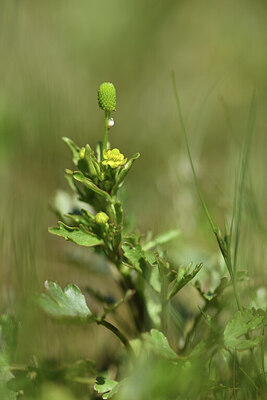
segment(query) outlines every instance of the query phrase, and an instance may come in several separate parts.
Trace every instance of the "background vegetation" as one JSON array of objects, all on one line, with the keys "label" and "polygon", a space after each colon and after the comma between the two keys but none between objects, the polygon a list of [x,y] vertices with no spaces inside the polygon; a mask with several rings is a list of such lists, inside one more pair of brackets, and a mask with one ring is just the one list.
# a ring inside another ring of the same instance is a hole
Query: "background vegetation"
[{"label": "background vegetation", "polygon": [[[211,213],[220,224],[231,215],[235,190],[235,181],[241,146],[246,130],[252,93],[255,87],[257,107],[255,127],[250,154],[248,178],[246,183],[240,245],[239,266],[247,271],[251,279],[243,284],[243,302],[247,306],[259,292],[264,304],[266,273],[266,213],[267,191],[266,187],[267,69],[267,6],[265,0],[193,0],[135,1],[39,0],[2,0],[0,5],[0,258],[1,312],[11,311],[20,322],[16,361],[28,363],[33,356],[71,361],[86,357],[96,360],[100,369],[105,367],[118,349],[118,341],[98,327],[88,329],[55,325],[32,306],[32,297],[41,291],[45,279],[57,280],[63,285],[70,281],[84,288],[86,278],[99,287],[105,279],[108,293],[113,291],[103,265],[97,265],[88,255],[88,250],[81,251],[47,234],[47,227],[55,224],[56,218],[48,208],[58,187],[67,188],[62,172],[71,162],[70,154],[61,140],[62,136],[72,137],[78,145],[90,143],[93,147],[102,136],[103,117],[97,106],[96,93],[100,82],[111,81],[117,88],[118,102],[114,128],[111,133],[112,144],[128,156],[140,151],[141,157],[135,165],[128,180],[124,199],[128,213],[134,216],[133,221],[143,233],[149,228],[156,233],[172,228],[180,228],[181,235],[169,247],[170,256],[181,264],[203,261],[205,265],[202,272],[208,288],[217,283],[225,268],[196,193],[182,135],[179,127],[169,71],[175,71],[193,156],[202,188]],[[199,301],[194,289],[182,292],[179,305],[185,313],[197,314]],[[172,341],[176,347],[179,339],[173,336]],[[120,313],[127,320],[124,309]],[[93,270],[88,274],[89,263]]]}]

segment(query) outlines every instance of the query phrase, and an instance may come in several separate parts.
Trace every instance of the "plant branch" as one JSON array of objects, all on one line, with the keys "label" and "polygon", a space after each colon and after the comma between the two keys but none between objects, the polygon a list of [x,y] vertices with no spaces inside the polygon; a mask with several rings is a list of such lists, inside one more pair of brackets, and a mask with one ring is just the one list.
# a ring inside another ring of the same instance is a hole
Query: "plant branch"
[{"label": "plant branch", "polygon": [[103,147],[102,158],[103,160],[103,155],[105,151],[106,153],[107,148],[108,138],[108,124],[110,116],[110,112],[109,111],[105,111],[105,119],[104,136]]},{"label": "plant branch", "polygon": [[103,319],[104,320],[101,320],[97,321],[97,324],[105,327],[112,332],[118,337],[121,342],[125,347],[128,352],[128,353],[132,358],[134,355],[134,353],[132,348],[128,340],[122,333],[119,329],[109,322]]}]

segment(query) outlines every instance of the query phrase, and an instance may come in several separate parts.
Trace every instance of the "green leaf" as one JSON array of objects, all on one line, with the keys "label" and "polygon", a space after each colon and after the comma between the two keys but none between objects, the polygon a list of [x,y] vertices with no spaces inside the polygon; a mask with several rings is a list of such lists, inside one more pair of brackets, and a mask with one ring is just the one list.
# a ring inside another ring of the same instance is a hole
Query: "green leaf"
[{"label": "green leaf", "polygon": [[152,288],[157,292],[160,293],[161,291],[161,285],[162,283],[157,260],[154,253],[150,251],[145,251],[144,253],[144,257],[140,264],[144,277],[147,282],[150,286]]},{"label": "green leaf", "polygon": [[118,391],[121,384],[121,383],[118,382],[113,380],[107,379],[103,377],[97,377],[96,380],[96,382],[94,386],[95,391],[96,391],[100,394],[102,394],[102,398],[105,399],[109,399],[113,397]]},{"label": "green leaf", "polygon": [[171,348],[166,337],[165,337],[163,333],[155,329],[152,329],[149,333],[147,332],[142,335],[142,336],[144,340],[145,347],[156,354],[173,361],[177,361],[179,358],[178,356]]},{"label": "green leaf", "polygon": [[78,225],[82,224],[84,225],[88,225],[88,221],[89,222],[87,218],[82,215],[76,214],[65,214],[64,216],[70,219],[74,224]]},{"label": "green leaf", "polygon": [[73,175],[72,177],[73,172],[71,170],[67,169],[64,171],[66,172],[65,177],[69,186],[71,189],[72,190],[77,193],[80,198],[83,198],[84,196],[84,195],[80,189],[77,184],[74,180]]},{"label": "green leaf", "polygon": [[18,324],[15,319],[11,314],[3,314],[1,315],[0,316],[0,351],[8,360],[12,359],[16,349],[17,340],[18,332]]},{"label": "green leaf", "polygon": [[80,171],[74,171],[73,174],[73,178],[78,181],[80,182],[87,188],[98,194],[100,196],[104,198],[108,201],[112,200],[111,199],[109,194],[96,186],[90,179],[85,177]]},{"label": "green leaf", "polygon": [[72,152],[73,158],[73,163],[77,166],[80,159],[80,148],[70,139],[66,137],[63,137],[62,139],[68,146]]},{"label": "green leaf", "polygon": [[164,233],[160,234],[153,239],[143,245],[143,249],[146,251],[151,249],[159,245],[165,244],[166,243],[176,238],[180,235],[180,231],[178,230],[171,230]]},{"label": "green leaf", "polygon": [[121,170],[119,173],[114,186],[112,190],[112,194],[114,194],[122,184],[132,165],[134,161],[140,157],[140,153],[136,153],[125,165]]},{"label": "green leaf", "polygon": [[203,264],[201,263],[197,265],[192,272],[193,273],[184,273],[184,271],[183,270],[183,275],[181,279],[179,279],[179,273],[176,281],[170,290],[168,295],[168,299],[170,299],[179,291],[188,283],[192,280],[201,269],[203,266]]},{"label": "green leaf", "polygon": [[96,175],[100,176],[100,167],[98,162],[94,154],[94,152],[90,147],[88,144],[85,147],[85,157],[88,163],[89,169],[90,172],[92,176]]},{"label": "green leaf", "polygon": [[122,246],[123,251],[125,256],[129,262],[131,266],[138,270],[139,272],[143,272],[142,271],[140,267],[140,261],[142,258],[144,254],[144,253],[140,245],[138,245],[134,246],[129,243],[123,243]]},{"label": "green leaf", "polygon": [[198,282],[197,280],[194,284],[195,287],[198,291],[204,300],[211,301],[213,300],[221,294],[228,285],[229,284],[228,279],[229,278],[223,277],[220,281],[220,282],[216,289],[215,290],[211,292],[211,291],[206,292],[202,290],[199,280]]},{"label": "green leaf", "polygon": [[84,296],[80,290],[77,286],[72,284],[68,284],[63,291],[58,283],[49,281],[45,281],[44,285],[47,292],[41,295],[37,301],[39,305],[46,313],[55,318],[73,320],[78,320],[82,322],[90,322],[94,320],[94,316],[88,307]]},{"label": "green leaf", "polygon": [[117,224],[120,225],[122,224],[123,220],[123,209],[121,203],[122,202],[117,201],[114,206],[115,208],[116,216],[117,220]]},{"label": "green leaf", "polygon": [[254,330],[263,327],[264,315],[256,310],[245,309],[236,313],[232,319],[227,323],[224,333],[224,341],[227,347],[241,351],[242,350],[246,350],[255,346],[259,344],[262,340],[262,336],[257,336],[249,338],[243,336]]},{"label": "green leaf", "polygon": [[99,238],[94,234],[90,232],[89,232],[81,225],[78,227],[70,227],[59,221],[58,223],[58,227],[53,227],[49,228],[49,232],[52,234],[63,237],[65,240],[69,240],[77,244],[82,246],[91,247],[104,244],[103,240]]}]

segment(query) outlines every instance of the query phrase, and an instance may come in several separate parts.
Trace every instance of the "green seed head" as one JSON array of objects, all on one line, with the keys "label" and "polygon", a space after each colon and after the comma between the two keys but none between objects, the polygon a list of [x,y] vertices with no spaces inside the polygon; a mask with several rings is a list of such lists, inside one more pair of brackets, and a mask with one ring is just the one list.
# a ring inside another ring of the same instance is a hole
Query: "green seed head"
[{"label": "green seed head", "polygon": [[96,220],[97,224],[105,224],[107,223],[109,219],[108,215],[104,212],[98,212],[95,217],[95,222]]},{"label": "green seed head", "polygon": [[116,90],[113,84],[108,82],[104,82],[99,86],[98,93],[98,101],[99,107],[105,111],[115,111],[116,105]]}]

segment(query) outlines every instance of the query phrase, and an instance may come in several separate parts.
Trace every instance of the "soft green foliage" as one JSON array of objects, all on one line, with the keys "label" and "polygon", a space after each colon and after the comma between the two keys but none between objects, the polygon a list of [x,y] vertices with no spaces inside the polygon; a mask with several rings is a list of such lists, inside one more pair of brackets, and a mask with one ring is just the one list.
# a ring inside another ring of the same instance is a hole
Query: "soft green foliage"
[{"label": "soft green foliage", "polygon": [[[47,293],[40,296],[39,303],[46,312],[54,317],[76,318],[88,323],[94,321],[113,332],[125,347],[132,361],[141,356],[141,362],[147,363],[146,357],[160,358],[159,371],[162,364],[169,362],[168,367],[180,374],[180,386],[176,388],[177,399],[207,398],[207,393],[226,393],[222,381],[222,368],[219,361],[227,350],[236,357],[236,350],[252,350],[263,342],[262,332],[265,316],[263,311],[242,308],[237,286],[244,274],[236,268],[236,256],[232,257],[232,245],[237,253],[237,238],[233,246],[232,235],[226,224],[224,237],[213,221],[202,194],[192,160],[178,96],[176,92],[178,109],[186,141],[188,153],[198,191],[205,211],[216,238],[230,276],[238,310],[223,329],[220,325],[218,317],[221,311],[218,300],[229,285],[228,278],[222,277],[213,291],[204,292],[198,280],[194,286],[205,303],[186,336],[181,355],[176,353],[168,343],[168,328],[176,294],[193,280],[203,267],[203,263],[199,263],[192,269],[192,263],[185,267],[176,265],[168,259],[167,254],[161,246],[178,238],[180,230],[174,229],[153,237],[150,233],[145,240],[137,231],[127,231],[127,222],[119,196],[119,190],[134,161],[139,157],[138,153],[128,161],[118,149],[107,150],[108,136],[107,114],[105,118],[104,140],[95,153],[88,144],[80,149],[71,139],[63,138],[71,150],[76,170],[66,170],[67,178],[71,188],[81,201],[92,208],[92,213],[82,209],[74,214],[70,212],[65,216],[71,220],[73,226],[70,227],[59,221],[58,228],[50,228],[50,232],[80,245],[89,247],[103,255],[115,268],[124,296],[113,304],[107,306],[105,297],[96,294],[93,288],[87,288],[88,292],[96,297],[103,304],[104,313],[93,316],[87,306],[83,295],[76,286],[67,286],[63,292],[59,285],[53,282],[47,283]],[[137,331],[142,335],[131,341],[114,325],[106,320],[107,315],[116,311],[118,307],[127,302]],[[128,391],[128,379],[119,383],[107,377],[98,377],[94,387],[104,400]],[[199,380],[197,390],[191,391],[188,385],[183,386],[184,380],[188,380],[188,373],[195,372],[201,366],[202,378],[206,380],[205,385]],[[108,99],[110,87],[105,84],[100,86],[98,95],[100,107],[109,112],[113,109],[108,103]],[[201,331],[200,341],[193,340],[202,315],[206,328]],[[209,312],[212,307],[216,310],[214,316]],[[173,387],[167,398],[174,396]],[[215,374],[210,373],[212,364]]]},{"label": "soft green foliage", "polygon": [[150,333],[146,333],[142,336],[144,341],[145,347],[153,353],[154,353],[168,359],[172,361],[176,361],[178,360],[178,356],[171,348],[166,337],[163,334],[163,333],[155,329],[151,329]]},{"label": "soft green foliage", "polygon": [[103,244],[103,241],[94,234],[86,230],[86,229],[83,225],[79,225],[79,227],[69,227],[60,221],[58,224],[60,226],[56,227],[49,228],[49,232],[55,235],[63,237],[65,240],[69,240],[79,245],[83,246],[90,247]]},{"label": "soft green foliage", "polygon": [[173,285],[173,286],[169,292],[168,297],[169,299],[173,297],[179,291],[196,276],[203,266],[203,264],[202,263],[197,265],[191,273],[186,272],[190,269],[190,265],[187,269],[183,269],[183,267],[180,267],[178,271],[177,277]]},{"label": "soft green foliage", "polygon": [[111,398],[118,392],[120,385],[119,383],[113,380],[107,379],[102,377],[98,377],[94,386],[94,389],[100,394],[102,394],[102,398],[105,399],[109,399]]},{"label": "soft green foliage", "polygon": [[[238,255],[242,201],[236,204],[230,228],[225,222],[225,233],[215,224],[203,196],[192,159],[178,95],[173,77],[174,87],[179,116],[195,181],[202,205],[218,244],[226,268],[217,274],[215,283],[202,279],[207,270],[202,262],[185,267],[167,252],[165,245],[171,241],[175,244],[181,233],[179,229],[172,229],[154,236],[152,232],[144,235],[132,227],[125,209],[122,187],[125,179],[139,153],[128,160],[117,148],[109,149],[108,136],[110,127],[109,118],[116,105],[116,88],[108,82],[99,86],[98,97],[99,105],[105,112],[104,139],[93,150],[88,143],[80,147],[67,137],[62,138],[71,151],[74,170],[66,169],[66,178],[73,195],[68,196],[61,193],[56,196],[56,204],[51,206],[59,218],[58,226],[49,228],[50,233],[85,248],[86,253],[75,253],[74,246],[66,246],[75,260],[79,254],[89,254],[95,264],[101,259],[105,264],[100,282],[104,286],[100,293],[96,287],[94,279],[82,283],[82,291],[75,284],[69,284],[63,289],[57,282],[45,281],[45,291],[37,299],[38,306],[54,320],[77,323],[85,326],[94,323],[109,330],[120,342],[126,352],[123,364],[119,354],[107,363],[100,377],[91,361],[85,360],[69,365],[53,362],[44,365],[35,360],[29,365],[11,368],[17,333],[17,325],[12,317],[4,315],[0,318],[1,357],[0,362],[0,393],[12,399],[25,394],[25,400],[52,398],[59,399],[86,398],[95,399],[93,389],[104,399],[122,399],[189,400],[226,399],[230,392],[234,397],[253,399],[266,389],[264,357],[264,327],[266,323],[266,312],[262,309],[247,308],[242,306],[239,290],[240,283],[249,281],[248,274],[238,269]],[[197,297],[199,312],[190,310],[182,299],[188,295]],[[249,146],[247,145],[241,171],[241,198],[243,193]],[[248,138],[252,136],[254,98],[252,98]],[[116,297],[108,293],[111,280],[116,288]],[[83,293],[87,293],[93,311],[89,308]],[[229,295],[235,299],[235,303],[224,301]],[[120,316],[127,310],[127,321]],[[260,364],[256,359],[260,353]],[[193,281],[197,274],[199,281]],[[65,386],[58,387],[58,382]],[[249,371],[247,365],[253,366]]]},{"label": "soft green foliage", "polygon": [[46,293],[43,293],[38,300],[39,305],[51,316],[60,319],[66,319],[75,321],[77,320],[83,322],[89,322],[94,320],[94,317],[91,312],[86,303],[84,296],[76,285],[68,284],[63,291],[58,283],[46,281],[44,285],[45,285]]},{"label": "soft green foliage", "polygon": [[257,346],[263,339],[262,335],[258,335],[253,337],[243,337],[246,335],[255,330],[261,329],[264,325],[264,312],[263,314],[254,310],[245,309],[237,312],[227,324],[224,333],[224,339],[226,346],[234,350],[246,350],[253,347]]}]

